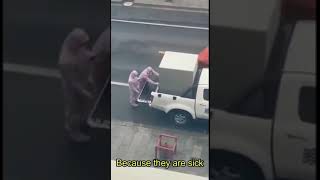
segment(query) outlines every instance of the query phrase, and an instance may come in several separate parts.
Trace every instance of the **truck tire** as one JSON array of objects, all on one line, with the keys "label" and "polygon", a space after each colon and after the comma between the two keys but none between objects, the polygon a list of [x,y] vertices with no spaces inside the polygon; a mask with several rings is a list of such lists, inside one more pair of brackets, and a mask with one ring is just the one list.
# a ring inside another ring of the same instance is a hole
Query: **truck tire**
[{"label": "truck tire", "polygon": [[245,158],[239,155],[236,155],[232,153],[223,153],[224,155],[219,157],[218,153],[213,153],[215,154],[215,158],[209,161],[212,163],[210,175],[213,179],[217,179],[242,180],[263,180],[265,179],[261,170],[256,164]]},{"label": "truck tire", "polygon": [[169,115],[170,120],[171,120],[176,124],[174,125],[180,126],[184,126],[189,123],[189,122],[192,118],[192,116],[188,112],[181,110],[174,110],[170,112]]}]

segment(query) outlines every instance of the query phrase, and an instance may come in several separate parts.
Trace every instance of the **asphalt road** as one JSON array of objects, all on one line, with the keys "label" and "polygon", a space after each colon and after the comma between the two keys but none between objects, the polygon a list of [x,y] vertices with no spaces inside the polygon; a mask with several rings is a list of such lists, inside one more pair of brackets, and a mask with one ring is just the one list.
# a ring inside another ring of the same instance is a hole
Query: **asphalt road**
[{"label": "asphalt road", "polygon": [[159,26],[140,24],[135,24],[119,22],[112,22],[112,65],[111,69],[112,81],[127,82],[130,71],[134,69],[141,71],[147,66],[152,66],[156,70],[161,60],[161,56],[157,51],[166,51],[164,50],[191,53],[198,53],[208,45],[208,35],[209,31],[205,30],[170,27]]},{"label": "asphalt road", "polygon": [[[125,19],[132,20],[147,21],[163,23],[174,24],[179,24],[197,26],[201,26],[209,24],[209,14],[208,10],[202,9],[194,10],[176,7],[174,9],[158,5],[148,6],[139,5],[135,4],[130,7],[125,7],[121,5],[117,4],[112,4],[111,13],[112,18],[117,19]],[[145,15],[148,14],[148,16]]]}]

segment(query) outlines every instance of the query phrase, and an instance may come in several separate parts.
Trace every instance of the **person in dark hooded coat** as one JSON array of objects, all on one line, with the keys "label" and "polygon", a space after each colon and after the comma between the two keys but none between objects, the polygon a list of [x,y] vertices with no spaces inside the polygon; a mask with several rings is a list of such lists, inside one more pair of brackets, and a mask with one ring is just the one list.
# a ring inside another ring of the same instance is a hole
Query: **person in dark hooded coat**
[{"label": "person in dark hooded coat", "polygon": [[62,76],[62,85],[64,93],[65,105],[65,128],[67,132],[69,137],[73,140],[79,142],[89,141],[91,137],[81,131],[81,127],[85,125],[90,109],[93,104],[93,97],[94,88],[89,78],[90,77],[92,62],[91,62],[94,57],[94,53],[88,48],[89,37],[87,33],[83,30],[79,28],[75,28],[67,37],[64,42],[61,50],[58,64],[60,72]]},{"label": "person in dark hooded coat", "polygon": [[95,84],[96,94],[99,94],[106,82],[111,73],[110,72],[110,66],[111,62],[110,57],[111,52],[110,49],[110,27],[108,27],[99,37],[96,41],[92,49],[93,49],[94,54],[96,54],[94,60],[93,75],[92,73],[94,84]]}]

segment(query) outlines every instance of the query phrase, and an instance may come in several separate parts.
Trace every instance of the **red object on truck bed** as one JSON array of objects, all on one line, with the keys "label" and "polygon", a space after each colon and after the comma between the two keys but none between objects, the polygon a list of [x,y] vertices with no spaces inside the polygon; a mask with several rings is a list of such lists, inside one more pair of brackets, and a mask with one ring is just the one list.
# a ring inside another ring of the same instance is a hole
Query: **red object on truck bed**
[{"label": "red object on truck bed", "polygon": [[283,2],[282,7],[283,7],[282,11],[284,16],[288,18],[299,19],[315,19],[316,15],[316,0],[283,0]]},{"label": "red object on truck bed", "polygon": [[207,67],[208,67],[209,63],[209,50],[207,46],[206,48],[201,51],[198,55],[198,59],[200,66]]}]

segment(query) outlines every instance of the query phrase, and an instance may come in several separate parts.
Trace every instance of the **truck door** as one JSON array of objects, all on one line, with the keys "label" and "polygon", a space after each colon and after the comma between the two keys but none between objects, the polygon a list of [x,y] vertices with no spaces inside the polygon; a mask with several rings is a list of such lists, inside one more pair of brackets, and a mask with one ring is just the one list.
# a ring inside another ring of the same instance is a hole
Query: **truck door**
[{"label": "truck door", "polygon": [[209,119],[209,90],[208,86],[200,85],[198,87],[196,98],[196,103],[195,107],[196,117],[202,119]]},{"label": "truck door", "polygon": [[316,137],[315,99],[316,101],[315,92],[315,79],[313,75],[295,74],[296,75],[284,75],[279,92],[276,116],[275,115],[274,130],[273,147],[276,176],[291,179],[307,179],[311,180],[315,178],[316,144],[315,135]]}]

